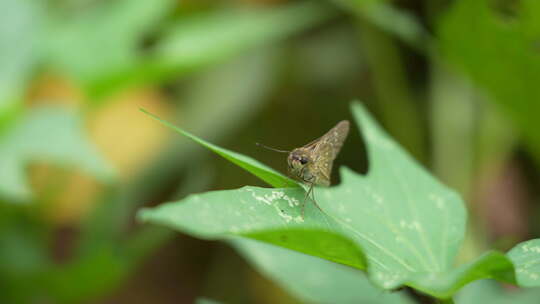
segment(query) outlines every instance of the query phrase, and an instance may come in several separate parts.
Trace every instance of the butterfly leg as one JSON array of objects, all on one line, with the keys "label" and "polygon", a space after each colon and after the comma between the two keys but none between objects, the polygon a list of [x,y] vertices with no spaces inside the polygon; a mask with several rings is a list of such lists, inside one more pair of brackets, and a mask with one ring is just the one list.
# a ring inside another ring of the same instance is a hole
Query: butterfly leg
[{"label": "butterfly leg", "polygon": [[310,187],[313,202],[318,209],[322,212],[325,213],[323,210],[318,204],[315,199],[313,188],[313,184],[311,184],[311,189]]},{"label": "butterfly leg", "polygon": [[301,210],[302,219],[304,219],[304,217],[305,205],[310,193],[311,192],[312,192],[313,187],[313,183],[309,183],[310,186],[304,197],[302,205],[302,212]]},{"label": "butterfly leg", "polygon": [[318,209],[322,212],[325,213],[322,209],[317,203],[314,196],[314,190],[313,192],[314,187],[314,183],[309,183],[309,188],[305,195],[302,206],[302,218],[304,218],[304,214],[305,206],[306,202],[309,197],[309,196],[311,192],[313,202]]}]

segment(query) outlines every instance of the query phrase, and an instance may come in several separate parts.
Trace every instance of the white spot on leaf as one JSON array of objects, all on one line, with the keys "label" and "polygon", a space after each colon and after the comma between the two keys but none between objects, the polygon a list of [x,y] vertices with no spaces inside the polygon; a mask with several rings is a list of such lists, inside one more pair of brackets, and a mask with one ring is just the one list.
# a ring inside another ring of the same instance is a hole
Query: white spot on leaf
[{"label": "white spot on leaf", "polygon": [[404,228],[412,230],[421,231],[423,228],[421,224],[417,221],[408,222],[405,220],[400,220],[400,222],[399,224],[401,228]]},{"label": "white spot on leaf", "polygon": [[443,209],[446,207],[446,203],[444,199],[437,195],[437,194],[432,193],[428,195],[429,199],[435,202],[437,208],[439,209]]}]

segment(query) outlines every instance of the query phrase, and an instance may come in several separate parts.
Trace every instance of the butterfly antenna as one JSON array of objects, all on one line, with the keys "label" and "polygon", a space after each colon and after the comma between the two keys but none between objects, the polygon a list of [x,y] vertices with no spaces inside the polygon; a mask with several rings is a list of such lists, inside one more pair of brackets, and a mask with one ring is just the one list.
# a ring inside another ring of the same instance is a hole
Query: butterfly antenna
[{"label": "butterfly antenna", "polygon": [[289,153],[292,151],[281,150],[269,147],[259,143],[256,143],[256,145],[264,148],[270,150],[277,152],[284,153]]}]

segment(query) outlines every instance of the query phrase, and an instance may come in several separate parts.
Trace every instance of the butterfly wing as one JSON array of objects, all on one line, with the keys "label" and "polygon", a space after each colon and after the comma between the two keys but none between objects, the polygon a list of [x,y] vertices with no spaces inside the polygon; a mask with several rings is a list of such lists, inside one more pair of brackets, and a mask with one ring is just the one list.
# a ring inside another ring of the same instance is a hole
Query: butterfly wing
[{"label": "butterfly wing", "polygon": [[317,179],[316,184],[329,185],[333,163],[341,149],[348,134],[349,130],[349,121],[342,121],[320,138],[305,146],[306,150],[311,150],[311,158],[314,160],[312,166],[313,166],[312,171],[316,173]]}]

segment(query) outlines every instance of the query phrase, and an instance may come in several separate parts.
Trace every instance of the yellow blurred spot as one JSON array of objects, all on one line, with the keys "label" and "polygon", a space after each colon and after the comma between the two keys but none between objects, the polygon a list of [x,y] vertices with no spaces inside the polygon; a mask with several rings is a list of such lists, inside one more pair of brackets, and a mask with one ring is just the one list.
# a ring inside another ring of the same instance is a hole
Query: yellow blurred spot
[{"label": "yellow blurred spot", "polygon": [[30,106],[57,105],[73,106],[77,108],[81,106],[84,99],[82,91],[73,83],[69,79],[53,74],[46,74],[37,79],[36,83],[29,91],[27,100]]},{"label": "yellow blurred spot", "polygon": [[[152,159],[164,145],[168,135],[168,130],[139,111],[140,106],[161,117],[166,118],[170,117],[171,109],[165,102],[163,97],[153,88],[138,88],[124,91],[105,101],[101,107],[91,112],[83,119],[86,123],[88,139],[93,142],[104,158],[116,169],[119,187],[127,182],[142,169],[146,167]],[[59,224],[74,224],[91,211],[105,189],[105,185],[100,184],[95,178],[77,170],[76,166],[69,168],[60,168],[53,165],[40,163],[30,166],[30,180],[35,194],[43,206],[42,213],[45,217]],[[74,86],[69,80],[59,77],[49,75],[38,80],[36,85],[30,90],[28,97],[28,106],[57,105],[65,105],[81,110],[85,106],[84,97],[80,89]]]},{"label": "yellow blurred spot", "polygon": [[121,179],[127,180],[145,166],[150,159],[162,148],[169,134],[167,129],[139,111],[141,107],[163,118],[167,118],[172,111],[155,90],[149,89],[138,89],[125,92],[108,101],[106,106],[94,113],[89,122],[89,128],[92,139],[105,156],[116,168]]},{"label": "yellow blurred spot", "polygon": [[59,224],[68,224],[78,222],[80,218],[91,211],[98,196],[103,189],[101,185],[92,177],[72,169],[60,168],[52,165],[39,163],[32,165],[30,174],[35,196],[38,198],[42,213],[45,217]]}]

